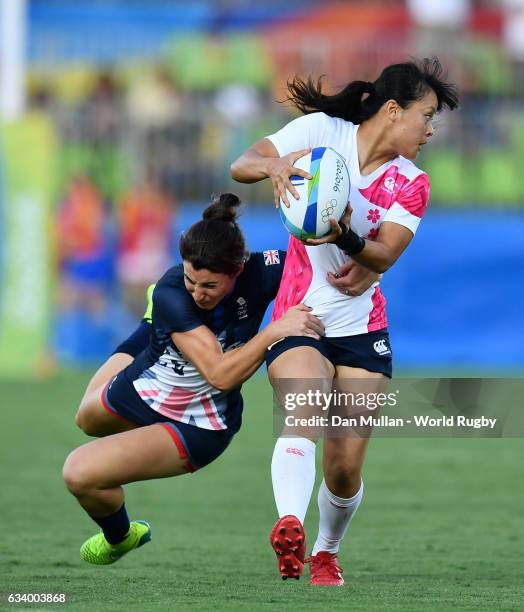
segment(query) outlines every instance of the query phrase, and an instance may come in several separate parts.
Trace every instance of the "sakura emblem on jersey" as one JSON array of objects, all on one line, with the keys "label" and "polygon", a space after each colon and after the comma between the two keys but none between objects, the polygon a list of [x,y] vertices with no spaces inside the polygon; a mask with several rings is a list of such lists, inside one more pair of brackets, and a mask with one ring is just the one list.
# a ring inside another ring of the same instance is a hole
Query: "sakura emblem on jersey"
[{"label": "sakura emblem on jersey", "polygon": [[265,265],[267,266],[271,265],[280,264],[280,258],[278,250],[265,250],[267,251],[263,251],[264,261]]},{"label": "sakura emblem on jersey", "polygon": [[381,217],[380,212],[378,209],[369,209],[367,219],[371,221],[372,223],[376,223],[380,218]]}]

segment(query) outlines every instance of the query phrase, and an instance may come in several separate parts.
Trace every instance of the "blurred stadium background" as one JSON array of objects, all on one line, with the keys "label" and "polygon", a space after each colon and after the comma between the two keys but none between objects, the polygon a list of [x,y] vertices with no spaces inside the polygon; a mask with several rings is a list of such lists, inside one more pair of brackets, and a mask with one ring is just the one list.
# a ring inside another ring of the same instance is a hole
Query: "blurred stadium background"
[{"label": "blurred stadium background", "polygon": [[[384,279],[397,372],[521,376],[524,372],[523,331],[524,293],[521,268],[524,252],[524,0],[364,0],[358,1],[264,0],[0,0],[0,395],[2,405],[0,452],[4,529],[0,558],[0,610],[9,592],[67,593],[70,610],[281,609],[284,601],[307,610],[498,610],[522,610],[522,538],[517,508],[523,507],[521,439],[372,439],[366,466],[366,497],[340,552],[350,590],[309,590],[306,579],[294,584],[277,580],[266,532],[275,519],[269,471],[273,442],[270,386],[263,375],[245,385],[246,413],[244,426],[226,454],[203,472],[181,479],[138,483],[125,488],[131,516],[153,521],[153,546],[98,573],[78,560],[78,546],[94,529],[64,487],[59,474],[66,454],[87,439],[74,425],[72,415],[90,374],[143,314],[145,287],[176,260],[178,233],[196,219],[214,191],[236,190],[247,204],[242,221],[251,249],[286,247],[287,237],[272,206],[269,185],[240,186],[229,179],[229,164],[247,146],[292,118],[291,109],[275,101],[285,98],[285,79],[294,74],[326,75],[326,85],[334,89],[355,78],[373,79],[384,64],[411,56],[438,55],[462,90],[462,110],[438,120],[436,135],[418,162],[429,172],[433,186],[430,208],[412,245]],[[313,500],[305,524],[312,541],[319,513]]]},{"label": "blurred stadium background", "polygon": [[245,0],[77,0],[2,0],[2,117],[0,156],[0,373],[15,376],[29,372],[45,375],[61,365],[86,366],[101,361],[143,312],[144,288],[177,258],[178,233],[196,218],[212,192],[235,190],[248,205],[242,220],[251,249],[285,247],[287,238],[272,207],[268,184],[242,186],[231,182],[228,165],[250,144],[291,119],[292,109],[275,101],[285,98],[285,80],[292,75],[326,75],[325,84],[333,90],[354,78],[373,79],[385,64],[412,56],[438,55],[463,92],[461,111],[439,118],[435,138],[418,162],[432,180],[431,207],[412,246],[384,280],[397,369],[494,373],[523,372],[524,354],[521,349],[524,296],[520,263],[524,254],[524,2],[520,0],[404,0],[325,2],[302,0],[252,2]]}]

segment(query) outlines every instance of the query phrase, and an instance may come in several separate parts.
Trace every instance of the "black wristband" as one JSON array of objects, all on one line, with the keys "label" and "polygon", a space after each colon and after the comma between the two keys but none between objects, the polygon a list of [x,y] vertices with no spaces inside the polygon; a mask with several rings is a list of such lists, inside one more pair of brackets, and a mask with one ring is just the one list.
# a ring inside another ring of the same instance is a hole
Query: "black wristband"
[{"label": "black wristband", "polygon": [[334,244],[349,255],[354,255],[359,253],[365,248],[365,240],[356,234],[351,228],[347,228],[346,224],[338,222],[343,232],[334,242]]}]

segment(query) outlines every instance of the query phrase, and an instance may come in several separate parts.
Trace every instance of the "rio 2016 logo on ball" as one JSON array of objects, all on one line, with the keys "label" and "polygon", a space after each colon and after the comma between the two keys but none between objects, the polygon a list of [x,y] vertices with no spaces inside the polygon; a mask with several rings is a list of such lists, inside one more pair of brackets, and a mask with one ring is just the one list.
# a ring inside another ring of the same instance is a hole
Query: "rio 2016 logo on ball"
[{"label": "rio 2016 logo on ball", "polygon": [[296,200],[288,191],[287,195],[290,205],[289,209],[280,201],[280,216],[285,227],[292,235],[301,240],[312,238],[319,238],[329,233],[331,228],[329,220],[333,218],[338,221],[342,217],[349,199],[350,189],[349,173],[343,157],[331,148],[321,147],[314,149],[308,154],[297,160],[294,166],[308,172],[313,176],[310,180],[296,175],[290,177],[291,182],[299,193],[300,199]]}]

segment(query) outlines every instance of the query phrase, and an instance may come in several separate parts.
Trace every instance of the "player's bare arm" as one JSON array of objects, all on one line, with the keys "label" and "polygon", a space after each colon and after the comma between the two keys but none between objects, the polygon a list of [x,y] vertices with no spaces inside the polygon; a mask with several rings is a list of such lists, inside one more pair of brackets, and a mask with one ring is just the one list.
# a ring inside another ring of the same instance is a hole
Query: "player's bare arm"
[{"label": "player's bare arm", "polygon": [[253,145],[231,165],[231,175],[234,180],[244,183],[252,183],[268,178],[272,181],[275,207],[279,207],[281,197],[285,205],[289,206],[286,190],[290,192],[296,200],[300,196],[290,181],[290,176],[295,175],[301,176],[307,179],[312,179],[311,175],[307,172],[298,168],[293,165],[298,159],[309,153],[311,149],[306,149],[289,153],[281,158],[274,144],[269,139],[265,138],[260,140]]},{"label": "player's bare arm", "polygon": [[302,304],[291,308],[287,312],[282,318],[272,323],[241,347],[224,353],[215,335],[205,326],[201,326],[193,330],[182,333],[173,333],[171,336],[174,343],[187,359],[192,362],[206,380],[214,387],[223,391],[227,391],[237,387],[251,376],[262,363],[265,352],[269,346],[284,337],[291,335],[306,336],[318,339],[322,336],[324,330],[321,321],[310,313],[310,308]]}]

